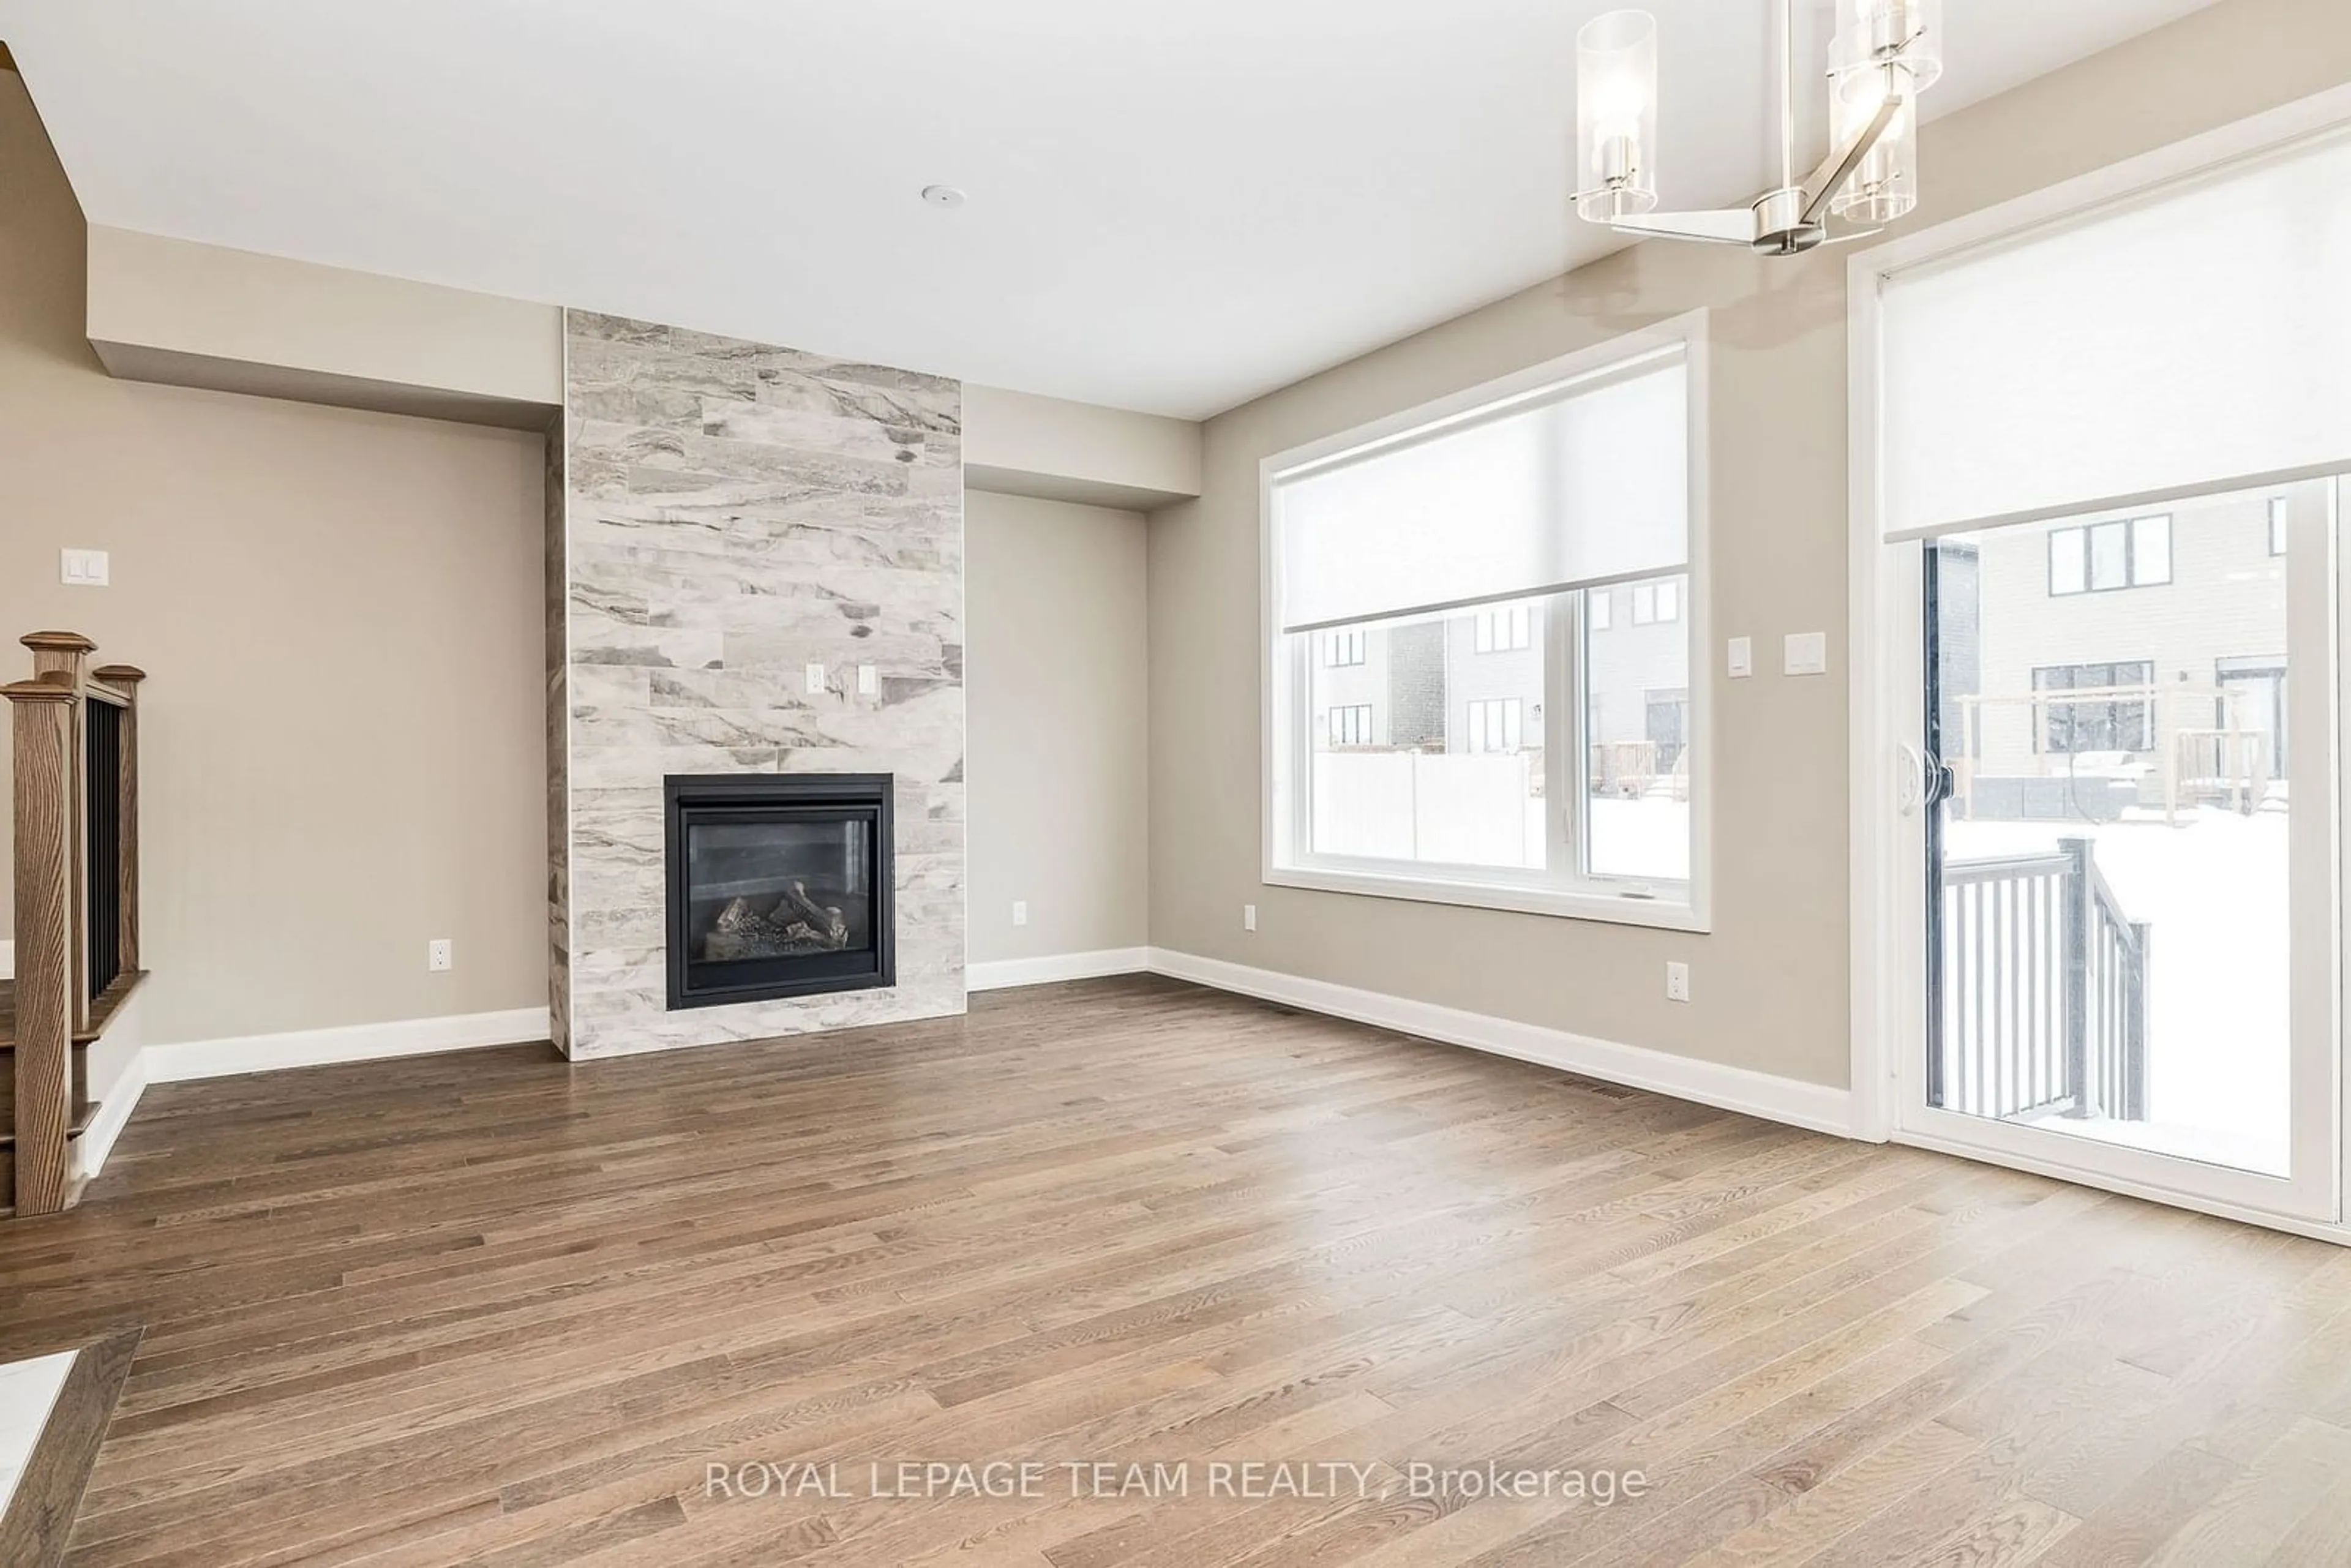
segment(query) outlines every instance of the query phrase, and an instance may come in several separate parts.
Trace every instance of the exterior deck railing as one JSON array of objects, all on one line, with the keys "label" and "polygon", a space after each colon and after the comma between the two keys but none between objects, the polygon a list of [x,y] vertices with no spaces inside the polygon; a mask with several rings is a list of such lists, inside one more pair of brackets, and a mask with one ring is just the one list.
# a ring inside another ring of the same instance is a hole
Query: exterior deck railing
[{"label": "exterior deck railing", "polygon": [[1930,1066],[1929,1099],[1943,1108],[1996,1119],[2062,1115],[2137,1121],[2146,1118],[2149,926],[2128,919],[2095,862],[2092,840],[2062,839],[2054,852],[1945,862],[1942,872],[1939,1036]]}]

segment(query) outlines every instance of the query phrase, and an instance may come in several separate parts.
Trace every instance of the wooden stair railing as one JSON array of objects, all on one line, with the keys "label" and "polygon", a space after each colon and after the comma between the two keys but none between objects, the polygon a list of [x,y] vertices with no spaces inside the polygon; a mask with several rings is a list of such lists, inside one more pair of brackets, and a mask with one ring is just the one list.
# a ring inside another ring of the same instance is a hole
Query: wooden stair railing
[{"label": "wooden stair railing", "polygon": [[83,670],[94,644],[77,633],[47,632],[21,639],[34,653],[33,678],[0,687],[12,707],[16,977],[0,989],[0,1050],[6,1052],[12,1115],[0,1132],[0,1174],[8,1177],[0,1207],[20,1218],[56,1213],[76,1201],[72,1145],[94,1110],[88,1097],[85,1053],[145,975],[140,965],[136,697],[142,673],[126,664]]}]

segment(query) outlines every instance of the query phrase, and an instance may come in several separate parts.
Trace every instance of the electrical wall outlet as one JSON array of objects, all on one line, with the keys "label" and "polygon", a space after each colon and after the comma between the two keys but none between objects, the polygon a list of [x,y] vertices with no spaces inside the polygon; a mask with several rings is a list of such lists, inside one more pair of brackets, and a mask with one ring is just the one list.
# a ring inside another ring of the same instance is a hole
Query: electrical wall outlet
[{"label": "electrical wall outlet", "polygon": [[110,581],[110,561],[108,552],[100,550],[65,549],[60,551],[60,580],[63,584],[78,586],[107,586]]},{"label": "electrical wall outlet", "polygon": [[1243,912],[1243,926],[1245,931],[1255,932],[1258,928],[1258,915],[1257,906],[1253,904],[1246,904]]},{"label": "electrical wall outlet", "polygon": [[805,668],[805,690],[810,695],[820,695],[827,689],[825,666],[820,662],[809,662]]},{"label": "electrical wall outlet", "polygon": [[1026,900],[1016,900],[1011,904],[1011,924],[1016,926],[1025,926],[1029,922],[1029,905]]},{"label": "electrical wall outlet", "polygon": [[453,943],[450,938],[433,939],[428,945],[428,970],[432,972],[444,972],[451,970],[454,966]]},{"label": "electrical wall outlet", "polygon": [[1691,998],[1690,967],[1686,962],[1668,962],[1666,967],[1666,992],[1667,1000],[1687,1004]]}]

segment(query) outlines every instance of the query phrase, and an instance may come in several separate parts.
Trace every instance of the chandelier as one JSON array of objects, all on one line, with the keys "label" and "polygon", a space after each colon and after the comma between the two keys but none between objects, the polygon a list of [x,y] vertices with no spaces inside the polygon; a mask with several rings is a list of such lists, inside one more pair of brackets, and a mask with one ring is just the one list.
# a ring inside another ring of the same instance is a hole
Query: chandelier
[{"label": "chandelier", "polygon": [[1829,72],[1833,146],[1801,183],[1796,177],[1793,0],[1782,0],[1777,47],[1780,80],[1780,183],[1743,208],[1659,213],[1655,157],[1657,110],[1657,36],[1655,17],[1638,9],[1608,12],[1585,25],[1578,35],[1578,214],[1624,233],[1743,246],[1763,254],[1792,256],[1827,241],[1866,234],[1911,211],[1917,202],[1917,96],[1942,74],[1941,0],[1836,0],[1847,22],[1832,45]]}]

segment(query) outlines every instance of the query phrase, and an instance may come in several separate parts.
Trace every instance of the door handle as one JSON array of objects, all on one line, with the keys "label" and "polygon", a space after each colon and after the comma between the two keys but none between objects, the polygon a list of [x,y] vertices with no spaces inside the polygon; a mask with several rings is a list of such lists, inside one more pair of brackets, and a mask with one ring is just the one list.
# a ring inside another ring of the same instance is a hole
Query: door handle
[{"label": "door handle", "polygon": [[1929,780],[1929,763],[1924,749],[1909,742],[1898,742],[1896,746],[1897,758],[1901,767],[1896,793],[1896,804],[1899,814],[1907,817],[1914,814],[1928,802]]}]

